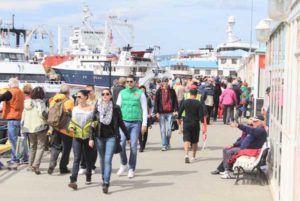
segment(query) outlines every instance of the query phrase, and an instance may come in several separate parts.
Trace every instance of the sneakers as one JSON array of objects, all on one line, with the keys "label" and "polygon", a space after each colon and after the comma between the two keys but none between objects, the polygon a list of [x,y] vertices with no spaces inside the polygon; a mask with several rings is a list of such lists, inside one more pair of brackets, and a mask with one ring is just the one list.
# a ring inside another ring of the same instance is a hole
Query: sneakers
[{"label": "sneakers", "polygon": [[86,174],[86,169],[80,168],[79,172],[78,173],[79,175],[83,175]]},{"label": "sneakers", "polygon": [[161,151],[167,151],[167,149],[164,145],[161,149]]},{"label": "sneakers", "polygon": [[91,180],[91,176],[86,176],[86,180],[85,184],[88,185],[90,185],[92,183]]},{"label": "sneakers", "polygon": [[131,169],[129,169],[128,174],[128,178],[133,178],[135,176],[135,172]]},{"label": "sneakers", "polygon": [[123,175],[126,171],[127,170],[127,166],[126,165],[122,165],[122,163],[117,173],[118,177],[119,176]]},{"label": "sneakers", "polygon": [[221,178],[224,179],[230,179],[235,178],[231,176],[228,171],[225,171],[225,172],[221,174]]},{"label": "sneakers", "polygon": [[190,163],[189,158],[190,157],[185,157],[185,163]]},{"label": "sneakers", "polygon": [[60,174],[68,174],[72,172],[68,169],[64,169],[66,170],[60,170]]}]

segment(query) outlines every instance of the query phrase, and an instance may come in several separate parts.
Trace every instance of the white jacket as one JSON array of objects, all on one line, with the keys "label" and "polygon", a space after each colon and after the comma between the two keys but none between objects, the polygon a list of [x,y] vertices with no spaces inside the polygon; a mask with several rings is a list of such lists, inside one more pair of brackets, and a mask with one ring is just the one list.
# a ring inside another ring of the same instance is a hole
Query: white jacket
[{"label": "white jacket", "polygon": [[22,114],[21,125],[21,133],[34,133],[42,131],[48,129],[47,120],[47,109],[45,104],[43,100],[39,99],[26,99],[24,103],[24,109]]}]

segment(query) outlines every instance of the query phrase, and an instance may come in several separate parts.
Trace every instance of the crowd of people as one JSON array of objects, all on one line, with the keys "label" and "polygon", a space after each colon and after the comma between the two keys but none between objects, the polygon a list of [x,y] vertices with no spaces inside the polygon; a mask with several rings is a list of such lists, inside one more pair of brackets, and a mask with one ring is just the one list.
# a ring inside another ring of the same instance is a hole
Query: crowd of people
[{"label": "crowd of people", "polygon": [[[207,125],[211,124],[211,118],[214,122],[223,112],[223,123],[243,130],[243,135],[233,147],[224,149],[224,159],[221,164],[213,174],[224,173],[221,178],[229,178],[230,166],[228,162],[229,158],[240,150],[247,148],[260,148],[267,138],[264,130],[261,116],[251,119],[252,123],[245,125],[235,123],[242,114],[246,115],[246,108],[252,102],[251,92],[246,82],[242,82],[239,78],[203,77],[199,79],[172,79],[165,77],[153,81],[148,88],[144,86],[138,86],[135,76],[129,75],[118,80],[113,87],[112,91],[107,88],[101,90],[101,94],[96,94],[94,86],[87,86],[72,96],[67,85],[62,86],[59,93],[49,99],[45,100],[45,90],[40,87],[33,88],[28,85],[23,90],[19,89],[19,81],[15,78],[9,79],[9,90],[0,96],[0,102],[3,102],[2,118],[7,120],[8,136],[12,146],[10,159],[7,165],[13,165],[20,162],[27,163],[29,169],[39,176],[40,172],[40,164],[45,150],[50,145],[50,160],[47,172],[51,176],[56,167],[60,153],[59,170],[61,174],[71,173],[69,187],[76,190],[78,174],[86,174],[86,185],[91,184],[97,158],[99,155],[102,178],[103,193],[108,193],[112,168],[112,161],[114,154],[120,154],[120,167],[116,175],[127,174],[128,178],[134,178],[138,159],[137,155],[139,143],[139,152],[145,152],[148,135],[148,130],[155,121],[159,122],[161,138],[161,151],[167,151],[171,149],[171,138],[174,125],[178,124],[178,129],[182,131],[184,144],[184,162],[189,163],[195,160],[201,129],[203,140],[207,138]],[[16,153],[17,138],[20,134],[29,138],[29,155],[26,150],[21,159]],[[70,155],[72,148],[74,157],[71,172],[68,167]],[[129,145],[129,158],[126,152],[126,145]],[[192,159],[189,158],[189,149],[192,149]]]}]

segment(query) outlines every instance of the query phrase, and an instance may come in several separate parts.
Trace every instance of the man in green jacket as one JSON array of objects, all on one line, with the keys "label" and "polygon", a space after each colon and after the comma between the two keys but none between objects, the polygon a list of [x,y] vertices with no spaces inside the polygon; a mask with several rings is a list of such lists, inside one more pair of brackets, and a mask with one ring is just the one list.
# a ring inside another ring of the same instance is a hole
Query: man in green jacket
[{"label": "man in green jacket", "polygon": [[[120,106],[123,120],[130,134],[130,154],[128,166],[128,178],[133,178],[135,174],[136,165],[137,157],[137,143],[139,136],[141,130],[142,134],[146,132],[147,126],[147,100],[145,95],[142,90],[138,89],[135,85],[136,85],[135,76],[129,75],[126,79],[127,87],[121,91],[119,95],[116,103]],[[122,150],[120,154],[121,160],[121,165],[119,170],[117,173],[120,177],[127,169],[127,161],[128,163],[126,152],[126,138],[123,132],[121,130],[121,142]]]}]

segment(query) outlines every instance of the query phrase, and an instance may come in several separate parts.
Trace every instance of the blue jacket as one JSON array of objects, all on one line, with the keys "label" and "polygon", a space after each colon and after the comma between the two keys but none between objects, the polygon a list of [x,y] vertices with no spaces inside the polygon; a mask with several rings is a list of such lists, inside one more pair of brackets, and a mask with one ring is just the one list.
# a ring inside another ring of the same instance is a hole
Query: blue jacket
[{"label": "blue jacket", "polygon": [[267,137],[267,133],[265,129],[263,127],[253,128],[245,125],[239,124],[238,127],[241,130],[247,133],[247,135],[241,144],[241,148],[244,149],[260,149],[266,141]]}]

